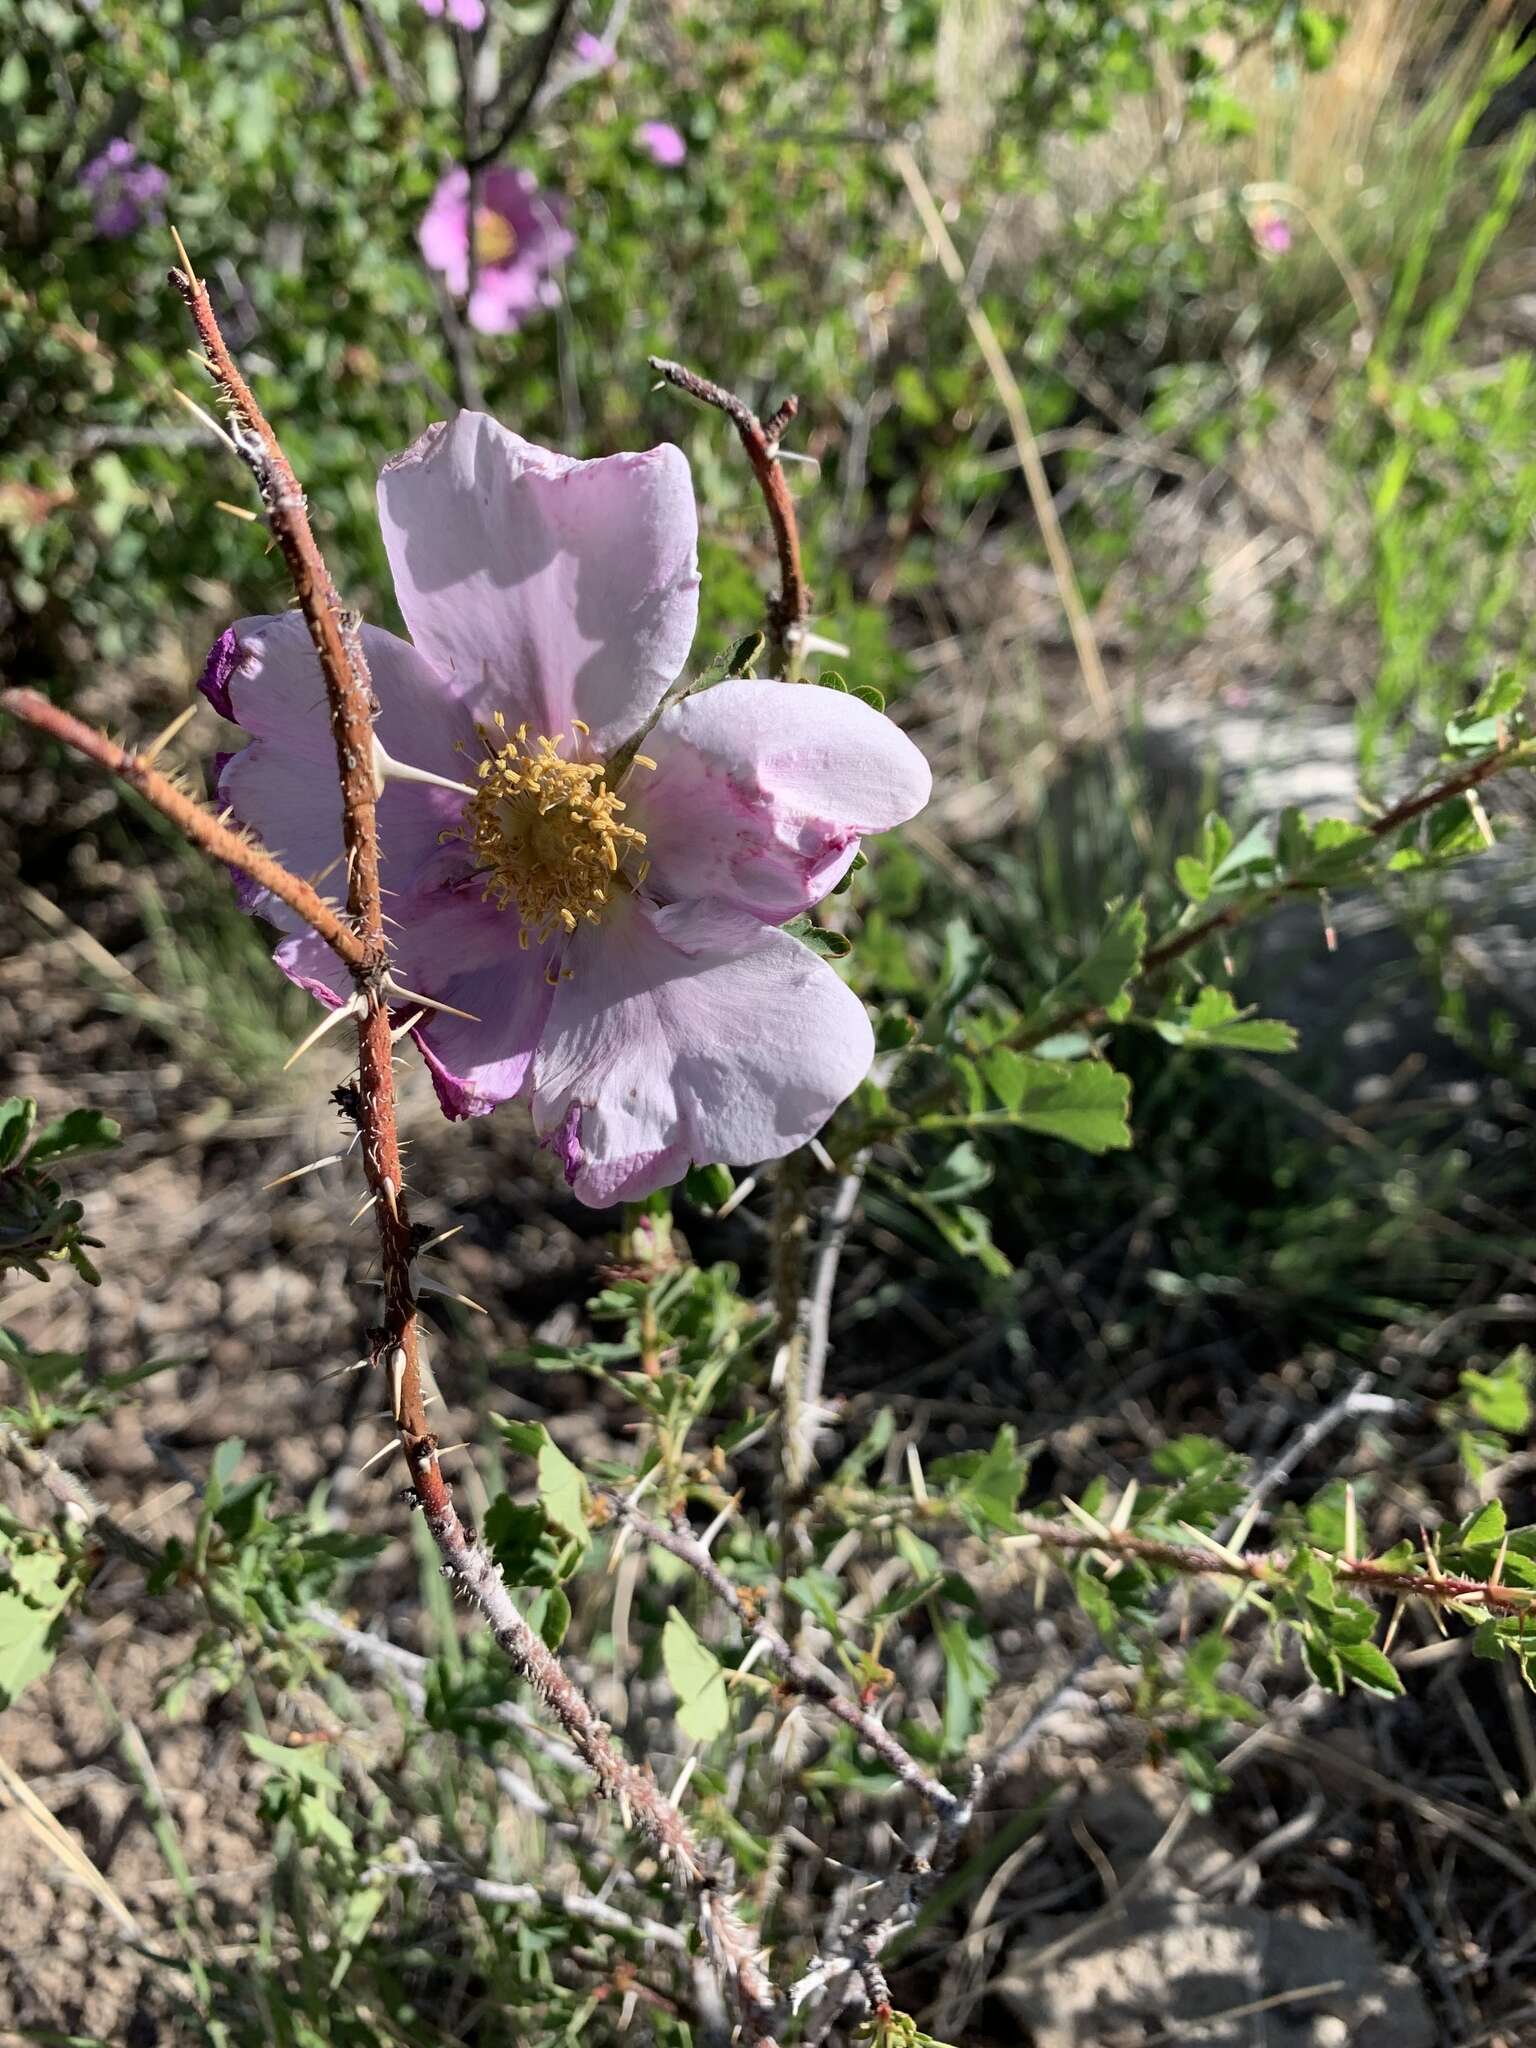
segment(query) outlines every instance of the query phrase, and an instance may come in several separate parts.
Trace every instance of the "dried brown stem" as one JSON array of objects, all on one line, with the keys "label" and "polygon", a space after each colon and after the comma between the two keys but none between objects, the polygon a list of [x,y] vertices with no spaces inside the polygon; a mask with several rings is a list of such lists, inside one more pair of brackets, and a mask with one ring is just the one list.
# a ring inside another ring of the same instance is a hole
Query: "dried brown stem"
[{"label": "dried brown stem", "polygon": [[799,639],[811,609],[811,594],[804,578],[796,513],[778,452],[783,432],[798,413],[798,398],[787,396],[765,425],[737,395],[674,361],[651,356],[649,365],[668,383],[692,397],[723,412],[734,424],[762,493],[775,540],[780,576],[780,591],[768,602],[768,647],[775,673],[793,676],[800,662]]},{"label": "dried brown stem", "polygon": [[202,852],[238,870],[286,904],[327,942],[350,969],[361,972],[367,964],[367,951],[348,923],[307,883],[290,872],[237,829],[221,821],[142,758],[28,688],[0,691],[0,708],[93,761],[132,786]]},{"label": "dried brown stem", "polygon": [[798,1654],[771,1621],[750,1601],[688,1530],[656,1523],[640,1513],[621,1496],[609,1490],[602,1495],[617,1517],[645,1541],[664,1549],[689,1567],[736,1617],[745,1631],[764,1643],[792,1690],[819,1704],[852,1730],[931,1811],[947,1820],[960,1813],[963,1803],[958,1796],[925,1772],[895,1736],[872,1715],[846,1698],[814,1665]]}]

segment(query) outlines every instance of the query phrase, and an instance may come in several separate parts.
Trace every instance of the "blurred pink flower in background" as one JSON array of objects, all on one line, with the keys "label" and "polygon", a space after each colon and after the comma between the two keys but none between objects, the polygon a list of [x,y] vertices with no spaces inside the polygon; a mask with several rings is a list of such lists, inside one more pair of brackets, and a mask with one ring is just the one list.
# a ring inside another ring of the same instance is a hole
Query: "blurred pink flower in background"
[{"label": "blurred pink flower in background", "polygon": [[[398,984],[465,1015],[398,1000],[449,1117],[472,1117],[519,1098],[580,1199],[598,1207],[676,1183],[695,1162],[746,1164],[781,1157],[811,1137],[870,1070],[875,1040],[864,1005],[827,962],[780,927],[818,902],[850,870],[862,834],[903,823],[927,802],[931,775],[921,753],[893,723],[850,694],[809,684],[733,678],[666,702],[691,648],[698,618],[697,515],[688,463],[676,446],[579,462],[528,443],[484,415],[464,411],[384,468],[378,489],[383,536],[411,643],[368,626],[361,633],[380,709],[381,831]],[[333,743],[314,651],[301,616],[242,619],[215,644],[200,686],[218,711],[248,729],[250,745],[219,765],[218,800],[300,874],[332,873],[343,856]],[[287,933],[275,955],[285,974],[331,1008],[351,997],[351,982],[328,948],[277,903],[247,890],[241,900]]]},{"label": "blurred pink flower in background", "polygon": [[1294,237],[1290,223],[1285,216],[1271,208],[1258,208],[1250,215],[1250,225],[1255,242],[1263,252],[1274,255],[1284,254],[1292,248]]},{"label": "blurred pink flower in background", "polygon": [[577,35],[573,46],[574,54],[579,62],[594,72],[611,68],[617,59],[617,52],[613,46],[590,31],[582,31]]},{"label": "blurred pink flower in background", "polygon": [[676,167],[686,159],[688,148],[685,138],[675,126],[664,121],[652,120],[641,124],[636,133],[641,145],[657,164],[664,167]]},{"label": "blurred pink flower in background", "polygon": [[111,239],[127,236],[147,221],[163,216],[161,202],[170,182],[162,169],[141,159],[135,146],[125,138],[117,137],[81,169],[78,182],[94,197],[94,225],[98,233]]},{"label": "blurred pink flower in background", "polygon": [[459,27],[469,32],[475,32],[483,26],[486,16],[485,0],[421,0],[423,11],[433,18],[440,18],[445,14]]},{"label": "blurred pink flower in background", "polygon": [[[475,282],[466,313],[471,326],[483,334],[515,332],[532,312],[555,302],[559,293],[550,275],[575,247],[575,238],[561,225],[561,201],[539,190],[530,172],[497,165],[483,174],[474,226]],[[420,246],[427,265],[443,275],[451,292],[460,299],[470,290],[470,175],[461,165],[446,175],[438,187],[418,230]]]}]

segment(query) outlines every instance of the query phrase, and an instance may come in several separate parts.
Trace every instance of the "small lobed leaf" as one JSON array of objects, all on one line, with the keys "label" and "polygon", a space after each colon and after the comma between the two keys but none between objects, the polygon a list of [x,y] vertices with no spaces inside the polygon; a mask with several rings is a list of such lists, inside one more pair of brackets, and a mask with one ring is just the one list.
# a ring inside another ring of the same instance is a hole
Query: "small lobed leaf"
[{"label": "small lobed leaf", "polygon": [[675,1607],[668,1614],[662,1637],[662,1654],[667,1676],[679,1700],[678,1727],[693,1740],[708,1743],[724,1732],[729,1724],[730,1710],[724,1670],[714,1653],[698,1638],[680,1609]]},{"label": "small lobed leaf", "polygon": [[82,1108],[70,1111],[41,1128],[33,1140],[28,1156],[29,1163],[34,1164],[81,1156],[115,1147],[121,1140],[121,1126],[113,1119],[93,1110]]}]

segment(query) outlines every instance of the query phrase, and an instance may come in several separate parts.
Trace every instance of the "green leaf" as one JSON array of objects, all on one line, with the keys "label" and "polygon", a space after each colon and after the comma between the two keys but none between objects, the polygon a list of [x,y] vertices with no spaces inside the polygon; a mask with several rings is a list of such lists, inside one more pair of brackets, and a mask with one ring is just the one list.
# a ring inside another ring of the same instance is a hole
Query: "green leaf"
[{"label": "green leaf", "polygon": [[1350,1679],[1362,1688],[1382,1696],[1398,1696],[1404,1692],[1403,1683],[1389,1659],[1372,1642],[1334,1643],[1338,1661]]},{"label": "green leaf", "polygon": [[585,1545],[589,1538],[586,1511],[586,1487],[580,1471],[547,1435],[539,1449],[537,1463],[538,1489],[541,1502],[549,1520],[568,1535]]},{"label": "green leaf", "polygon": [[1505,1535],[1507,1519],[1503,1504],[1496,1500],[1490,1502],[1469,1519],[1461,1532],[1461,1542],[1468,1547],[1497,1545]]},{"label": "green leaf", "polygon": [[28,1156],[30,1164],[84,1155],[112,1148],[120,1142],[121,1126],[113,1119],[93,1110],[81,1108],[69,1112],[45,1126],[37,1133]]},{"label": "green leaf", "polygon": [[710,1742],[726,1730],[730,1717],[729,1700],[723,1668],[711,1650],[699,1640],[680,1609],[675,1607],[669,1613],[663,1632],[662,1653],[667,1676],[679,1699],[678,1724],[682,1732],[698,1742]]},{"label": "green leaf", "polygon": [[1175,874],[1179,886],[1193,902],[1202,903],[1210,896],[1212,888],[1211,872],[1205,862],[1188,855],[1177,858],[1175,865]]},{"label": "green leaf", "polygon": [[734,1177],[729,1166],[714,1164],[693,1167],[685,1177],[683,1184],[683,1195],[697,1207],[707,1213],[713,1213],[727,1201],[735,1186]]},{"label": "green leaf", "polygon": [[1298,1037],[1293,1027],[1280,1021],[1251,1017],[1240,1011],[1229,992],[1207,984],[1188,1011],[1156,1020],[1155,1029],[1168,1043],[1196,1048],[1221,1048],[1278,1053],[1294,1052]]},{"label": "green leaf", "polygon": [[0,1711],[12,1704],[29,1685],[46,1673],[54,1659],[56,1629],[68,1603],[72,1583],[67,1576],[61,1579],[62,1553],[40,1538],[35,1548],[19,1538],[0,1532]]},{"label": "green leaf", "polygon": [[989,1086],[1003,1106],[1003,1115],[921,1120],[919,1129],[957,1124],[975,1126],[1006,1125],[1061,1139],[1096,1154],[1130,1147],[1131,1136],[1128,1124],[1130,1080],[1101,1061],[1052,1062],[1000,1047],[985,1055],[980,1066]]},{"label": "green leaf", "polygon": [[35,1124],[36,1104],[32,1098],[11,1097],[0,1100],[0,1170],[4,1170],[19,1156],[25,1146]]},{"label": "green leaf", "polygon": [[1532,1355],[1522,1345],[1490,1375],[1470,1370],[1459,1374],[1459,1384],[1466,1406],[1477,1420],[1509,1436],[1523,1435],[1530,1426],[1532,1417],[1531,1385]]},{"label": "green leaf", "polygon": [[323,1749],[315,1744],[291,1748],[251,1732],[244,1732],[242,1739],[250,1754],[285,1778],[315,1790],[343,1791],[342,1781],[325,1760]]},{"label": "green leaf", "polygon": [[1037,1028],[1051,1018],[1085,1007],[1112,1011],[1139,970],[1148,939],[1146,912],[1140,899],[1113,906],[1106,926],[1088,956],[1038,1005],[1030,1020]]}]

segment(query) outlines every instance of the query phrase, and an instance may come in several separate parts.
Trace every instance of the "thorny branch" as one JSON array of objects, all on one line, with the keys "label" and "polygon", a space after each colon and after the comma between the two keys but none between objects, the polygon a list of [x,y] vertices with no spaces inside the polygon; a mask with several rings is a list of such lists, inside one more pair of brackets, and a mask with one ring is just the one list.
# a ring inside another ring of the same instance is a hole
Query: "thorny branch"
[{"label": "thorny branch", "polygon": [[795,1651],[785,1637],[729,1577],[689,1530],[650,1521],[618,1493],[606,1489],[601,1496],[619,1519],[645,1541],[669,1552],[693,1571],[737,1618],[744,1630],[763,1643],[792,1689],[822,1706],[856,1734],[930,1810],[949,1822],[961,1813],[964,1801],[922,1769],[897,1738],[874,1716],[845,1697],[816,1666]]},{"label": "thorny branch", "polygon": [[[313,926],[332,943],[357,982],[359,1120],[365,1169],[375,1200],[384,1288],[384,1323],[371,1338],[371,1355],[390,1377],[393,1412],[417,1503],[442,1558],[444,1574],[473,1601],[516,1672],[546,1701],[605,1796],[615,1800],[626,1827],[637,1829],[652,1843],[668,1873],[692,1895],[705,1952],[735,2004],[744,2041],[772,2048],[776,1997],[761,1965],[756,1941],[711,1873],[688,1823],[645,1770],[621,1755],[597,1713],[515,1606],[492,1557],[468,1535],[454,1507],[424,1404],[412,1264],[414,1244],[405,1198],[397,1126],[377,826],[372,694],[356,617],[344,611],[310,527],[305,499],[280,445],[228,351],[203,284],[187,271],[173,271],[170,278],[191,312],[211,375],[231,415],[234,445],[250,467],[305,616],[324,678],[340,778],[348,880],[348,924],[321,905]],[[210,850],[211,819],[167,785],[176,805],[159,804],[200,847]],[[305,886],[273,865],[256,877],[306,917]],[[143,765],[86,728],[86,754],[121,771]],[[251,873],[249,845],[239,840],[237,865]],[[48,729],[72,743],[76,737],[56,716]]]},{"label": "thorny branch", "polygon": [[[1010,1542],[1065,1555],[1098,1554],[1110,1560],[1131,1559],[1186,1576],[1236,1579],[1263,1588],[1284,1585],[1303,1552],[1242,1553],[1209,1538],[1205,1544],[1175,1542],[1116,1529],[1085,1515],[1083,1527],[1026,1514],[1017,1517],[1018,1533]],[[1536,1589],[1501,1583],[1498,1567],[1487,1581],[1441,1571],[1432,1550],[1426,1543],[1424,1569],[1389,1566],[1363,1558],[1319,1552],[1336,1581],[1382,1598],[1421,1600],[1435,1607],[1458,1607],[1496,1617],[1530,1616],[1536,1609]]]},{"label": "thorny branch", "polygon": [[93,761],[132,786],[191,842],[213,858],[237,869],[295,911],[355,972],[365,970],[368,956],[355,932],[310,884],[290,873],[240,830],[224,822],[153,767],[149,758],[123,747],[30,689],[20,688],[0,692],[0,708]]}]

